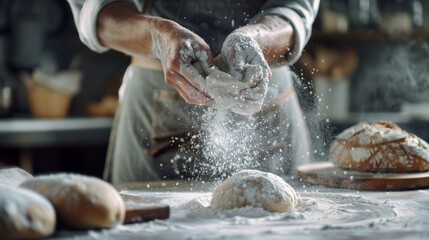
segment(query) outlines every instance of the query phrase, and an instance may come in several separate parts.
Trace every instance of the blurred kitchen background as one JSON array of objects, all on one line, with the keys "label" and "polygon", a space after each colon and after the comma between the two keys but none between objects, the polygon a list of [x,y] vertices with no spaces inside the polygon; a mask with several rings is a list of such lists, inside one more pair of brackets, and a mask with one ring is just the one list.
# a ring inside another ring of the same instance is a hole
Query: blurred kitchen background
[{"label": "blurred kitchen background", "polygon": [[[74,172],[97,176],[102,174],[112,119],[118,103],[117,94],[123,73],[130,60],[126,55],[112,51],[101,54],[94,53],[81,43],[77,34],[70,9],[66,1],[50,0],[0,0],[0,166],[18,165],[36,174],[63,171]],[[429,142],[429,1],[417,0],[322,0],[320,9],[311,38],[300,61],[292,67],[296,75],[296,87],[300,93],[300,100],[310,127],[315,147],[315,160],[326,160],[326,150],[335,135],[340,131],[360,121],[390,120]]]}]

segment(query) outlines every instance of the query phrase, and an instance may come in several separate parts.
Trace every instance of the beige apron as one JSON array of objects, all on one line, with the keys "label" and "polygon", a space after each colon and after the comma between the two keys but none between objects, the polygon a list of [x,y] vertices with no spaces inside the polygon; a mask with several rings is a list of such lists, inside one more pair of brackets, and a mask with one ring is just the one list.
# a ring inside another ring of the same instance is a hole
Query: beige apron
[{"label": "beige apron", "polygon": [[[200,117],[208,111],[215,112],[206,108],[185,103],[174,89],[165,83],[160,66],[155,60],[141,61],[133,61],[125,73],[120,93],[120,107],[116,115],[110,139],[104,176],[107,180],[115,183],[126,182],[178,178],[188,178],[199,177],[210,178],[209,174],[196,174],[201,166],[211,164],[204,160],[204,148],[193,148],[192,146],[205,143],[196,137],[200,131],[211,131]],[[296,166],[309,161],[310,144],[306,125],[294,90],[290,71],[288,67],[272,68],[273,75],[265,101],[263,109],[251,118],[251,122],[256,122],[257,126],[252,129],[253,133],[251,139],[247,139],[246,145],[255,146],[253,157],[261,164],[256,168],[280,174],[293,174]],[[228,113],[229,117],[237,127],[246,125],[249,117]],[[240,147],[240,141],[236,141],[236,148]],[[225,168],[234,171],[239,169]]]}]

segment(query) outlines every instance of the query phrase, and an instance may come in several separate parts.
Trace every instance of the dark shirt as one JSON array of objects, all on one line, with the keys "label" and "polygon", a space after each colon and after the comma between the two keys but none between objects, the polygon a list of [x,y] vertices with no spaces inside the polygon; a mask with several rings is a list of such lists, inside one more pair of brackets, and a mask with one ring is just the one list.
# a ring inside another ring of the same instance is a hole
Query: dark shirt
[{"label": "dark shirt", "polygon": [[203,0],[185,1],[187,0],[157,0],[152,3],[151,14],[169,19],[174,21],[194,32],[205,40],[211,47],[214,55],[219,54],[222,43],[225,38],[232,30],[245,25],[257,14],[261,11],[261,9],[265,2],[260,0],[240,0],[236,1],[224,0],[211,1]]}]

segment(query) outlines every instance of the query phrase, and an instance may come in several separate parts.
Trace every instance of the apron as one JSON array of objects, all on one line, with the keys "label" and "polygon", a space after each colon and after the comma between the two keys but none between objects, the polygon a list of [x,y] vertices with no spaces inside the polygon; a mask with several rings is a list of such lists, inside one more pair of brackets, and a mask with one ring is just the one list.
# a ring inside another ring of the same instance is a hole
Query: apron
[{"label": "apron", "polygon": [[205,107],[190,105],[183,101],[176,90],[166,84],[161,71],[130,65],[126,70],[120,92],[120,106],[117,112],[111,134],[104,175],[105,179],[114,183],[166,179],[184,179],[195,178],[210,179],[216,177],[225,177],[240,169],[257,169],[280,174],[294,174],[296,166],[310,161],[310,143],[307,128],[294,89],[290,70],[286,66],[272,69],[273,74],[262,110],[253,116],[244,116],[225,111],[219,111]]}]

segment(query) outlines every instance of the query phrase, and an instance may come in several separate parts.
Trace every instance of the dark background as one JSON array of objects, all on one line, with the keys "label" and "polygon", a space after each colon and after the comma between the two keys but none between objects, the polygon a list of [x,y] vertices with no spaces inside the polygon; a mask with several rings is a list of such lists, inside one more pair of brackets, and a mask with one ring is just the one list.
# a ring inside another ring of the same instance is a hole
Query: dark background
[{"label": "dark background", "polygon": [[[355,0],[323,0],[314,27],[313,34],[305,50],[304,57],[291,67],[296,74],[296,87],[300,93],[300,100],[308,121],[317,152],[314,158],[326,161],[326,150],[336,133],[360,121],[371,121],[379,119],[393,120],[407,130],[417,134],[425,140],[429,140],[429,117],[415,117],[403,112],[403,104],[429,103],[429,52],[428,42],[429,38],[429,2],[410,0],[397,1]],[[21,144],[13,142],[14,135],[2,132],[2,126],[13,126],[14,122],[23,120],[30,126],[33,122],[46,120],[33,117],[28,101],[26,89],[20,77],[23,72],[31,73],[36,69],[41,69],[51,75],[68,69],[73,59],[80,58],[79,68],[83,74],[80,91],[74,95],[66,117],[55,121],[61,121],[67,126],[69,119],[89,119],[97,124],[97,118],[89,114],[86,107],[90,103],[101,101],[106,96],[117,97],[117,91],[123,74],[130,59],[123,54],[112,51],[102,54],[94,53],[80,42],[67,1],[49,0],[0,0],[0,87],[9,86],[13,91],[13,103],[11,107],[0,111],[0,161],[0,166],[21,165],[30,158],[31,168],[34,174],[63,171],[82,173],[101,177],[107,148],[109,127],[98,129],[93,139],[86,138],[84,134],[70,134],[71,141],[65,142],[60,138],[42,145]],[[347,81],[349,89],[344,97],[347,101],[346,115],[339,117],[331,116],[319,104],[316,81],[322,78],[334,85],[336,80]],[[347,55],[343,60],[344,52],[352,53],[359,60],[353,69],[341,75],[341,64],[348,61]],[[320,62],[330,62],[330,58],[335,59],[330,71],[322,72]],[[318,53],[321,49],[331,53],[325,58],[321,59]],[[309,59],[316,63],[315,68],[309,68]],[[102,119],[111,119],[113,115],[105,115]],[[423,107],[421,111],[429,111],[428,107]]]}]

